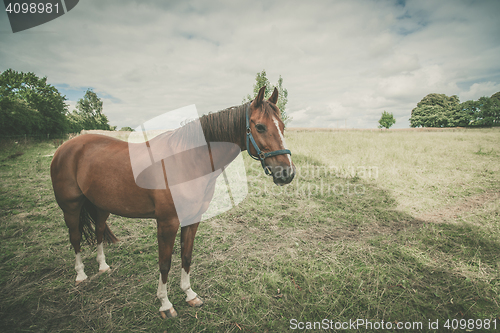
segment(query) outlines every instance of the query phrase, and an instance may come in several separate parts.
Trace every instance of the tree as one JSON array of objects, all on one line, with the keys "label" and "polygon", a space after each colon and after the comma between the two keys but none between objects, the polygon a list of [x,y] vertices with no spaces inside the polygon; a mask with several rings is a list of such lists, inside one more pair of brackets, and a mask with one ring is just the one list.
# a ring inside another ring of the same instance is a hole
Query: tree
[{"label": "tree", "polygon": [[458,109],[452,118],[455,119],[455,126],[466,126],[483,127],[496,126],[500,125],[500,92],[498,92],[489,97],[484,96],[478,99],[477,101],[471,100],[461,103]]},{"label": "tree", "polygon": [[55,87],[47,83],[47,77],[39,78],[32,72],[25,73],[16,71],[9,69],[0,74],[0,130],[3,135],[8,134],[58,134],[65,133],[67,129],[67,123],[65,115],[67,111],[66,98],[60,94]]},{"label": "tree", "polygon": [[478,114],[477,112],[476,125],[479,126],[483,127],[486,126],[491,126],[493,121],[493,118],[491,113],[490,102],[490,98],[484,96],[479,98],[476,102],[476,104],[479,110]]},{"label": "tree", "polygon": [[458,126],[462,127],[478,125],[477,121],[480,110],[477,101],[470,100],[460,104],[452,115],[451,117],[450,124],[453,126]]},{"label": "tree", "polygon": [[500,92],[497,92],[490,97],[490,104],[491,112],[494,118],[492,126],[500,126]]},{"label": "tree", "polygon": [[396,123],[396,121],[392,113],[389,113],[384,110],[382,114],[381,119],[377,122],[379,122],[379,124],[378,128],[384,128],[389,129],[392,125]]},{"label": "tree", "polygon": [[43,118],[39,112],[31,108],[26,101],[20,98],[8,98],[0,100],[0,132],[2,136],[17,135],[21,135],[26,134],[30,135],[43,133],[41,125],[43,122]]},{"label": "tree", "polygon": [[[256,96],[261,88],[266,85],[265,99],[268,99],[276,87],[279,93],[277,105],[281,112],[281,118],[284,123],[286,128],[287,124],[293,119],[286,112],[286,105],[288,101],[288,93],[287,89],[283,88],[283,79],[280,74],[277,85],[271,85],[270,81],[267,79],[265,70],[262,70],[262,72],[256,74],[256,81],[253,87],[253,96]],[[254,98],[250,95],[248,95],[243,99],[243,103],[245,103],[252,100]]]},{"label": "tree", "polygon": [[410,127],[445,127],[456,126],[452,120],[453,119],[453,115],[459,108],[459,100],[458,96],[454,95],[450,97],[444,94],[438,94],[432,93],[424,97],[411,112],[410,123]]},{"label": "tree", "polygon": [[500,126],[500,91],[489,97],[480,97],[477,101],[471,100],[459,104],[459,98],[454,95],[450,97],[443,94],[430,94],[423,98],[411,112],[410,123],[410,127],[454,127],[458,126],[465,127],[469,127]]},{"label": "tree", "polygon": [[109,120],[102,112],[103,108],[103,101],[90,89],[87,90],[83,98],[78,101],[75,110],[67,115],[70,126],[70,130],[73,132],[79,132],[82,130],[91,130],[95,129],[106,130],[113,130],[115,129],[108,124]]},{"label": "tree", "polygon": [[480,126],[484,126],[488,127],[498,125],[500,124],[500,99],[498,98],[499,94],[497,93],[489,97],[482,97],[477,101],[478,107],[481,110],[478,114],[478,123]]},{"label": "tree", "polygon": [[130,127],[126,126],[127,127],[123,127],[118,131],[131,131],[129,132],[136,131]]}]

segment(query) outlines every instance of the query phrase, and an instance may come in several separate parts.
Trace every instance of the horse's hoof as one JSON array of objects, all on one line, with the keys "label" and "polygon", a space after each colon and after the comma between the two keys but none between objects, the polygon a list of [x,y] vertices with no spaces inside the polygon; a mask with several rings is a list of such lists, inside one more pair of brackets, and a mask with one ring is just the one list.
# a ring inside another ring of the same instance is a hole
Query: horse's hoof
[{"label": "horse's hoof", "polygon": [[110,267],[107,267],[107,268],[99,270],[99,273],[103,273],[108,271],[109,269],[110,271]]},{"label": "horse's hoof", "polygon": [[82,279],[84,280],[78,280],[75,282],[75,286],[77,286],[81,283],[85,281],[87,279]]},{"label": "horse's hoof", "polygon": [[173,318],[177,317],[177,313],[173,307],[165,311],[160,311],[160,316],[164,319],[171,318]]},{"label": "horse's hoof", "polygon": [[187,301],[188,305],[192,307],[201,307],[204,303],[202,299],[198,296],[195,297],[195,298],[189,301]]}]

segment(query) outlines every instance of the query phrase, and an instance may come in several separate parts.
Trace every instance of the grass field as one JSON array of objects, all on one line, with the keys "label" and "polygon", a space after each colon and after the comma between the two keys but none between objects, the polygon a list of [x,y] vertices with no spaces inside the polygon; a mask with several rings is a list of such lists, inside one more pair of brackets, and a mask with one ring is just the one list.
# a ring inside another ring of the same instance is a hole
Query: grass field
[{"label": "grass field", "polygon": [[177,241],[169,282],[169,296],[180,317],[163,321],[158,314],[160,303],[155,297],[158,279],[155,220],[135,220],[111,216],[108,223],[121,242],[104,247],[111,272],[98,275],[95,248],[83,245],[83,256],[89,281],[75,286],[74,256],[61,212],[54,200],[49,176],[50,156],[56,149],[53,142],[29,143],[2,142],[0,150],[0,332],[288,332],[293,325],[327,321],[335,329],[335,324],[363,319],[377,325],[390,323],[394,329],[378,332],[394,332],[398,322],[413,328],[400,331],[427,332],[429,323],[437,321],[441,332],[447,319],[490,320],[489,330],[484,327],[485,321],[474,321],[476,331],[493,331],[494,319],[500,331],[500,128],[444,132],[307,132],[295,131],[287,133],[287,142],[298,170],[297,178],[287,187],[277,187],[264,174],[258,162],[245,158],[249,182],[249,196],[237,208],[200,224],[195,245],[191,278],[192,287],[206,302],[201,309],[188,308],[180,287],[180,247]]}]

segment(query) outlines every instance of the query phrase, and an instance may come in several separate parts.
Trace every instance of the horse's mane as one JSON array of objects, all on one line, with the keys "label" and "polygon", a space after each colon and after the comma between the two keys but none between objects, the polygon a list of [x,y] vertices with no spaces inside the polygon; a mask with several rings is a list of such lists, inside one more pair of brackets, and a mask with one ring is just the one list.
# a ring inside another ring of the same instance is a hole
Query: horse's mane
[{"label": "horse's mane", "polygon": [[[201,133],[199,129],[200,124],[203,131],[204,138],[206,142],[225,142],[242,143],[246,129],[246,109],[251,102],[237,106],[230,107],[220,111],[204,115],[198,119],[190,122],[172,132],[172,137],[173,141],[184,142],[200,142],[201,138]],[[267,116],[276,116],[281,121],[280,113],[277,107],[268,101],[264,101],[264,108],[259,109]]]},{"label": "horse's mane", "polygon": [[[246,123],[245,119],[247,107],[252,102],[248,102],[238,106],[233,106],[223,110],[204,115],[198,119],[190,122],[180,128],[176,129],[172,135],[177,136],[182,140],[198,140],[200,133],[198,124],[201,124],[206,142],[230,142],[237,143],[241,142],[246,130]],[[281,121],[280,113],[278,109],[274,104],[264,101],[264,108],[259,109],[267,116],[276,116]]]},{"label": "horse's mane", "polygon": [[245,120],[246,111],[247,107],[250,102],[249,102],[239,106],[234,106],[214,113],[210,113],[201,117],[200,118],[200,122],[207,142],[228,142],[239,143],[245,130],[246,125]]}]

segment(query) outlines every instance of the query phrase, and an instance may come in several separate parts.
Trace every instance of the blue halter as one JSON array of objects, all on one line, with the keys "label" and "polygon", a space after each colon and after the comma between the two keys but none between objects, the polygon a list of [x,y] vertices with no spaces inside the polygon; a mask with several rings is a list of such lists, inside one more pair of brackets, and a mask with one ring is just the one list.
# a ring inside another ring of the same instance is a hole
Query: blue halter
[{"label": "blue halter", "polygon": [[[287,149],[283,149],[270,152],[262,152],[256,143],[250,129],[249,112],[251,102],[247,105],[246,114],[246,148],[250,157],[256,160],[260,160],[262,166],[265,172],[269,177],[272,173],[269,166],[266,165],[264,161],[266,158],[278,155],[287,154],[291,155],[291,151]],[[257,156],[252,155],[250,151],[250,141],[257,152]]]}]

